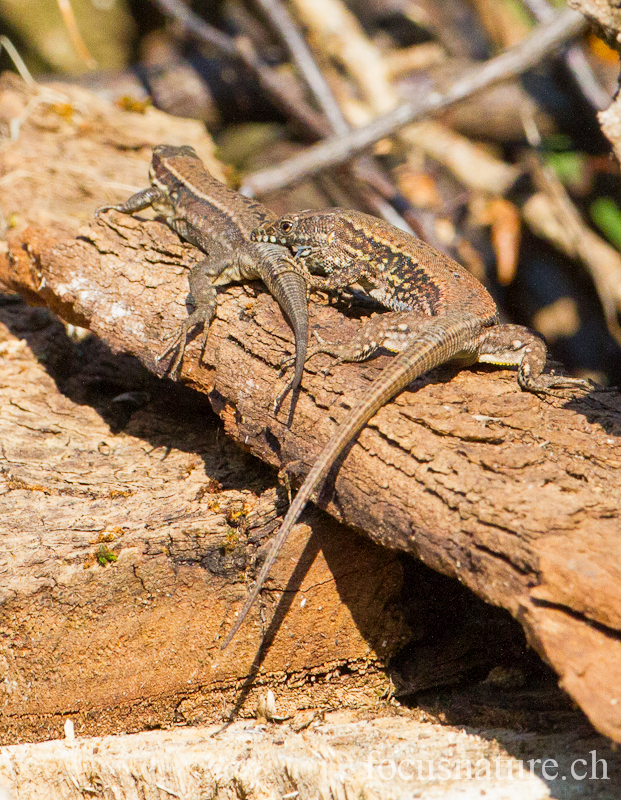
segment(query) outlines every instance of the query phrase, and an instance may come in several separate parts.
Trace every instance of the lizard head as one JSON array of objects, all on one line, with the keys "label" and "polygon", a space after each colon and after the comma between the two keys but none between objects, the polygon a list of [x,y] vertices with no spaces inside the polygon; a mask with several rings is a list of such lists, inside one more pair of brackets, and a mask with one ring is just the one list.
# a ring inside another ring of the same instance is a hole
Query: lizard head
[{"label": "lizard head", "polygon": [[251,240],[283,245],[292,249],[297,256],[304,257],[319,253],[324,248],[331,243],[335,235],[334,222],[334,208],[326,211],[305,211],[286,215],[275,220],[267,221],[251,232]]},{"label": "lizard head", "polygon": [[169,165],[174,163],[180,159],[183,160],[192,159],[200,161],[196,151],[190,146],[156,145],[153,150],[151,164],[149,170],[149,177],[152,184],[158,179],[162,180],[166,173]]}]

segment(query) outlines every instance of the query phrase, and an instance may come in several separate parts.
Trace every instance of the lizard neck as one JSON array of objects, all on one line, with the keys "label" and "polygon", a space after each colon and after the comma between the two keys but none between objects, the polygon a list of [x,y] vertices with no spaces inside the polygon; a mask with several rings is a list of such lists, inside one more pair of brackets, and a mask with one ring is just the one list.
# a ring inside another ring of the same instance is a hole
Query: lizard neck
[{"label": "lizard neck", "polygon": [[204,222],[208,220],[207,208],[211,213],[211,218],[217,218],[220,229],[226,225],[227,231],[214,231],[214,235],[223,234],[233,235],[236,231],[243,236],[244,241],[248,241],[250,232],[258,225],[275,216],[263,204],[234,192],[207,171],[200,159],[185,155],[175,155],[158,159],[153,165],[152,182],[161,189],[168,197],[176,215],[185,217],[192,225],[198,220]]}]

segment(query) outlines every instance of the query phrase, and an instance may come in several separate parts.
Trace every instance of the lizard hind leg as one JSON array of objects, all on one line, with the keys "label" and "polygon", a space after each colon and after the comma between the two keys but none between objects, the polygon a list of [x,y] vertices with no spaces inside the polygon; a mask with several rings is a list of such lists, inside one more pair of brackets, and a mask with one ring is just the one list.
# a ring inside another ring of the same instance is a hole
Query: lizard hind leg
[{"label": "lizard hind leg", "polygon": [[502,324],[490,328],[484,332],[478,353],[478,362],[505,366],[514,365],[518,366],[518,383],[521,389],[538,394],[553,394],[560,389],[572,389],[581,388],[588,391],[592,387],[588,381],[555,374],[543,374],[548,354],[544,340],[532,330],[520,325]]}]

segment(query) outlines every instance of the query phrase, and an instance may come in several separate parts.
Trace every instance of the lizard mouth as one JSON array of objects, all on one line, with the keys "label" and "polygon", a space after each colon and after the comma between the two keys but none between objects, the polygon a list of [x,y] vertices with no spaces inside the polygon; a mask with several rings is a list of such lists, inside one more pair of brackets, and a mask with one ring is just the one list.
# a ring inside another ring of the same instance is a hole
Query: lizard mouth
[{"label": "lizard mouth", "polygon": [[272,234],[260,232],[253,231],[250,238],[254,241],[266,243],[279,244],[287,246],[287,240],[284,238],[280,238]]}]

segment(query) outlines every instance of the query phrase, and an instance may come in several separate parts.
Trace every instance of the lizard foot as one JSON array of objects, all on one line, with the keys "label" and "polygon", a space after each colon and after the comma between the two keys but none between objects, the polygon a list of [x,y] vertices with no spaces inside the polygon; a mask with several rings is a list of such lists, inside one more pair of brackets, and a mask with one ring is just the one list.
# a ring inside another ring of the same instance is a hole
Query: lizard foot
[{"label": "lizard foot", "polygon": [[566,389],[573,390],[579,389],[585,392],[590,392],[596,385],[592,381],[553,374],[543,375],[539,375],[535,378],[531,378],[519,370],[518,375],[518,383],[522,389],[538,394],[545,394],[554,395],[560,390]]},{"label": "lizard foot", "polygon": [[187,342],[187,338],[191,331],[199,324],[203,324],[203,334],[201,340],[199,359],[199,363],[202,362],[204,352],[208,333],[213,314],[211,306],[205,307],[201,306],[194,311],[179,327],[176,331],[164,337],[164,342],[172,338],[172,341],[160,355],[155,358],[156,365],[178,347],[178,351],[173,361],[168,370],[171,377],[176,380],[185,351]]},{"label": "lizard foot", "polygon": [[[320,353],[325,353],[334,357],[335,361],[331,362],[328,366],[320,369],[318,373],[325,377],[330,372],[335,365],[343,363],[349,359],[338,357],[341,349],[339,345],[334,345],[327,342],[314,330],[313,334],[317,340],[317,344],[309,349],[306,356],[305,362],[307,362],[316,355]],[[289,368],[294,365],[296,357],[294,354],[283,359],[280,364],[280,372],[279,377],[282,377]],[[287,388],[282,394],[283,398],[290,388],[289,384]]]},{"label": "lizard foot", "polygon": [[177,352],[173,361],[167,370],[171,378],[177,379],[181,362],[185,351],[185,339],[187,336],[186,324],[182,324],[178,330],[164,337],[164,341],[172,339],[172,342],[154,359],[156,364],[158,364],[177,348]]}]

